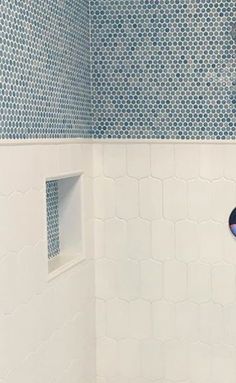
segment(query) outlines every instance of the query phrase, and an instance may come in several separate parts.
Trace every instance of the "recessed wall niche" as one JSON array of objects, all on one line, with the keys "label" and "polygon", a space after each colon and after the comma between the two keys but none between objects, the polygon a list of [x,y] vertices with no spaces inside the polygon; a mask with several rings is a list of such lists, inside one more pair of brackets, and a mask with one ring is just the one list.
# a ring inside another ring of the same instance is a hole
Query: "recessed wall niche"
[{"label": "recessed wall niche", "polygon": [[50,279],[78,262],[84,258],[83,251],[83,225],[82,202],[82,197],[83,175],[80,173],[72,174],[60,175],[46,179],[46,192],[47,238],[48,267]]}]

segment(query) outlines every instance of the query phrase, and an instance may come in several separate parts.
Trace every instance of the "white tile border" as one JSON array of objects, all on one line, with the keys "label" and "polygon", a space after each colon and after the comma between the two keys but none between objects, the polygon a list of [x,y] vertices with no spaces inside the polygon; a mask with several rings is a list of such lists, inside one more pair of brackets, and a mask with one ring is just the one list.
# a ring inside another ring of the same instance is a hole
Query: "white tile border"
[{"label": "white tile border", "polygon": [[14,139],[10,140],[0,140],[0,146],[11,146],[42,145],[55,145],[78,144],[145,144],[179,144],[183,145],[192,144],[201,144],[201,145],[205,144],[210,145],[221,144],[236,144],[236,138],[231,140],[221,140],[217,139],[205,140],[192,140],[170,139],[97,139],[89,138],[91,139],[77,138],[65,138],[61,139],[26,139],[18,140]]},{"label": "white tile border", "polygon": [[183,145],[192,144],[196,145],[197,144],[201,145],[205,144],[210,145],[221,144],[236,144],[236,139],[228,140],[191,140],[169,139],[99,139],[91,139],[90,143],[95,144],[127,144],[168,144],[178,144]]}]

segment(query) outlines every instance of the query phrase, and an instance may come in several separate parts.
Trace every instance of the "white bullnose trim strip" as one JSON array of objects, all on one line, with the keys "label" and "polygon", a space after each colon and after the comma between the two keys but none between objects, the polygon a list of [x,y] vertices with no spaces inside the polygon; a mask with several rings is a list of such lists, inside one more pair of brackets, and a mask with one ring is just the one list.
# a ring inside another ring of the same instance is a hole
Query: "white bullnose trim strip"
[{"label": "white bullnose trim strip", "polygon": [[210,145],[221,144],[221,145],[225,144],[229,145],[232,144],[236,145],[236,139],[228,140],[191,140],[169,139],[91,139],[77,138],[69,139],[63,139],[25,139],[18,140],[14,139],[10,140],[0,140],[0,146],[8,146],[41,145],[57,145],[80,144],[144,144],[142,143],[149,144],[179,144],[183,145],[192,144],[206,144]]},{"label": "white bullnose trim strip", "polygon": [[236,139],[232,140],[190,140],[170,139],[93,139],[92,142],[94,144],[144,144],[142,143],[149,144],[186,144],[184,145],[191,144],[213,144],[211,145],[220,144],[236,144]]}]

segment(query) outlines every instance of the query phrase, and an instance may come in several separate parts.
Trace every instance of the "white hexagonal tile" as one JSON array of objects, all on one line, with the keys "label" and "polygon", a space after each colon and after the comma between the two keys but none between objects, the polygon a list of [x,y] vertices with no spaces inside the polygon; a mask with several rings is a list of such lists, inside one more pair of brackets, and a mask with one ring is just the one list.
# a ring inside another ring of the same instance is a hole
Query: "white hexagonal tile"
[{"label": "white hexagonal tile", "polygon": [[5,236],[4,243],[7,242],[7,246],[8,250],[13,251],[18,251],[22,249],[27,243],[28,245],[30,227],[32,223],[30,219],[31,212],[27,202],[27,198],[26,194],[16,192],[11,195],[5,203],[7,208],[8,208],[8,212],[4,215],[5,219],[4,223],[5,225]]},{"label": "white hexagonal tile", "polygon": [[180,339],[191,340],[193,341],[198,339],[199,335],[199,316],[198,305],[194,303],[188,302],[181,302],[176,304],[176,336]]},{"label": "white hexagonal tile", "polygon": [[100,219],[94,219],[93,221],[94,241],[94,256],[95,258],[99,258],[104,257],[105,253],[105,236],[104,221],[103,221]]},{"label": "white hexagonal tile", "polygon": [[211,380],[212,359],[211,356],[211,348],[209,345],[198,342],[199,343],[194,343],[190,344],[190,358],[189,367],[190,381],[197,382],[210,382]]},{"label": "white hexagonal tile", "polygon": [[[109,199],[108,206],[104,209],[103,202],[103,196],[102,198],[103,189],[102,182],[98,182],[98,195],[95,195],[94,181],[91,177],[87,177],[85,173],[83,180],[83,187],[84,191],[83,196],[83,202],[84,206],[83,210],[84,220],[93,220],[94,218],[101,219],[109,218],[110,214],[113,214],[114,207],[113,203],[114,197],[114,184],[110,183],[106,183],[104,193],[107,192],[109,196],[108,199]],[[101,180],[99,177],[95,180]],[[96,214],[95,212],[96,207]],[[98,215],[96,218],[97,213]],[[93,203],[90,202],[93,201]],[[98,204],[101,203],[101,205]]]},{"label": "white hexagonal tile", "polygon": [[10,217],[12,210],[12,206],[10,198],[6,196],[0,196],[0,209],[2,218],[0,221],[0,260],[6,254],[9,249],[9,245],[14,235],[14,233],[12,229],[10,231],[11,225],[11,217]]},{"label": "white hexagonal tile", "polygon": [[109,177],[116,178],[124,176],[126,173],[126,153],[125,146],[120,144],[114,144],[110,143],[112,144],[105,144],[104,147],[104,174]]},{"label": "white hexagonal tile", "polygon": [[163,196],[164,200],[164,217],[170,220],[175,221],[183,219],[187,217],[187,186],[185,182],[181,180],[174,179],[170,179],[165,181],[164,182]]},{"label": "white hexagonal tile", "polygon": [[[12,152],[11,162],[14,164],[13,172],[12,176],[14,181],[14,190],[24,193],[32,187],[32,180],[34,180],[34,168],[32,165],[32,159],[34,158],[33,153],[33,146],[16,146]],[[11,174],[8,174],[7,177],[11,176]],[[8,149],[9,151],[9,146]]]},{"label": "white hexagonal tile", "polygon": [[163,350],[161,342],[153,340],[146,340],[148,341],[143,341],[141,345],[141,372],[143,377],[155,380],[160,379],[164,376],[164,365]]},{"label": "white hexagonal tile", "polygon": [[209,344],[217,343],[221,343],[224,339],[223,313],[221,305],[214,303],[210,302],[199,305],[199,309],[200,313],[199,319],[200,339],[201,342]]},{"label": "white hexagonal tile", "polygon": [[33,287],[35,294],[40,294],[44,290],[45,284],[48,278],[48,264],[45,255],[46,244],[45,241],[41,241],[36,244],[36,245],[32,247],[32,256],[34,261],[34,265],[31,271],[33,270],[34,278],[34,287]]},{"label": "white hexagonal tile", "polygon": [[185,299],[187,294],[187,266],[183,263],[178,261],[172,260],[174,261],[169,261],[165,262],[164,269],[164,295],[166,299],[172,301],[176,302],[181,301]]},{"label": "white hexagonal tile", "polygon": [[236,202],[236,187],[234,182],[226,180],[221,179],[213,182],[212,185],[212,207],[211,216],[213,220],[215,220],[226,223],[228,219],[231,212],[235,206]]},{"label": "white hexagonal tile", "polygon": [[[104,148],[103,144],[99,144],[97,143],[92,145],[94,146],[92,147],[93,151],[93,177],[98,177],[103,175],[103,155]],[[106,175],[105,172],[104,174]]]},{"label": "white hexagonal tile", "polygon": [[231,264],[236,265],[235,246],[235,237],[231,232],[229,227],[227,231],[227,227],[225,224],[225,230],[223,234],[222,235],[222,239],[224,246],[223,252],[223,256],[222,260],[227,263]]},{"label": "white hexagonal tile", "polygon": [[140,286],[140,272],[139,263],[135,261],[126,259],[128,260],[122,260],[118,262],[117,261],[116,268],[117,286],[118,290],[118,296],[126,300],[130,300],[138,297],[139,296]]},{"label": "white hexagonal tile", "polygon": [[178,178],[189,180],[189,179],[196,178],[199,174],[199,145],[189,144],[176,144],[175,147],[175,165],[176,173],[175,173]]},{"label": "white hexagonal tile", "polygon": [[187,343],[177,340],[172,340],[174,341],[169,341],[164,344],[165,366],[166,370],[165,371],[166,378],[172,381],[184,381],[188,378],[189,372],[189,352]]},{"label": "white hexagonal tile", "polygon": [[115,299],[107,302],[107,334],[110,338],[119,339],[127,338],[129,335],[129,325],[128,327],[129,319],[129,303],[119,299]]},{"label": "white hexagonal tile", "polygon": [[150,337],[152,329],[151,312],[151,305],[150,303],[140,299],[132,301],[131,301],[129,305],[129,333],[132,338],[139,339],[145,339]]},{"label": "white hexagonal tile", "polygon": [[106,333],[106,326],[107,310],[107,306],[105,301],[100,299],[96,299],[96,319],[95,323],[96,327],[96,337],[98,338],[105,337]]},{"label": "white hexagonal tile", "polygon": [[210,221],[199,224],[199,237],[200,241],[199,245],[200,251],[200,259],[205,262],[212,264],[218,262],[222,259],[224,251],[224,244],[222,240],[222,236],[225,229],[226,228],[219,223]]},{"label": "white hexagonal tile", "polygon": [[188,202],[189,218],[193,220],[202,221],[210,219],[211,215],[211,210],[212,194],[211,183],[206,180],[197,179],[189,182],[188,185]]},{"label": "white hexagonal tile", "polygon": [[96,382],[99,383],[107,383],[107,379],[104,377],[97,376],[96,378]]},{"label": "white hexagonal tile", "polygon": [[[134,379],[130,379],[129,378],[128,383],[153,383],[153,380],[151,379],[146,378],[142,377],[139,377]],[[165,383],[162,381],[160,382],[159,380],[155,383]],[[121,379],[121,382],[118,383],[122,383],[122,381]],[[124,383],[124,380],[123,382]]]},{"label": "white hexagonal tile", "polygon": [[27,238],[25,240],[25,245],[33,245],[37,243],[45,238],[45,223],[44,218],[45,220],[44,209],[44,201],[43,196],[41,191],[37,190],[31,189],[24,195],[25,215],[25,219],[26,223],[25,230]]},{"label": "white hexagonal tile", "polygon": [[108,178],[99,177],[94,180],[94,214],[96,218],[101,218],[101,219],[114,217],[115,213],[115,185],[114,181]]},{"label": "white hexagonal tile", "polygon": [[141,363],[140,348],[139,341],[132,339],[125,339],[118,342],[118,349],[119,351],[117,363],[119,369],[119,373],[122,378],[124,377],[133,378],[138,378],[140,375],[140,361]]},{"label": "white hexagonal tile", "polygon": [[43,178],[47,177],[51,177],[59,173],[60,170],[59,165],[59,146],[57,145],[40,145],[40,149],[39,149],[37,158],[39,171]]},{"label": "white hexagonal tile", "polygon": [[199,258],[199,240],[198,225],[194,222],[186,220],[182,221],[176,223],[175,233],[176,235],[176,257],[180,260],[186,262],[190,262],[195,260]]},{"label": "white hexagonal tile", "polygon": [[[82,148],[82,144],[71,144],[70,147],[71,152],[71,156],[72,170],[74,171],[78,171],[78,169],[81,169],[81,166],[83,162]],[[92,162],[92,160],[89,161]]]},{"label": "white hexagonal tile", "polygon": [[151,260],[142,261],[141,264],[141,294],[142,298],[143,298],[150,301],[161,299],[163,292],[163,267],[161,263],[150,259]]},{"label": "white hexagonal tile", "polygon": [[150,149],[148,144],[128,144],[127,147],[127,167],[128,175],[134,177],[138,178],[147,177],[150,173],[151,170],[150,165]]},{"label": "white hexagonal tile", "polygon": [[97,351],[96,355],[97,361],[97,373],[99,376],[103,376],[107,378],[115,377],[118,371],[118,345],[116,341],[112,339],[108,338],[99,338],[101,339],[97,339]]},{"label": "white hexagonal tile", "polygon": [[0,177],[1,181],[0,188],[0,194],[4,195],[8,195],[15,191],[15,186],[14,171],[15,161],[13,160],[14,156],[14,151],[15,147],[13,146],[1,146],[0,151],[0,161],[1,165],[0,170]]},{"label": "white hexagonal tile", "polygon": [[0,314],[7,314],[11,313],[15,309],[18,302],[18,286],[17,282],[18,264],[18,259],[16,253],[7,253],[0,263]]},{"label": "white hexagonal tile", "polygon": [[14,340],[12,336],[13,321],[15,320],[15,317],[5,315],[0,317],[0,352],[1,356],[0,361],[0,366],[1,376],[5,377],[12,369],[15,365],[16,361],[16,356],[15,349],[16,349],[18,345],[14,348]]},{"label": "white hexagonal tile", "polygon": [[227,305],[223,307],[223,313],[224,323],[226,342],[229,344],[236,346],[236,325],[235,327],[236,319],[236,303],[232,303],[234,304]]},{"label": "white hexagonal tile", "polygon": [[174,154],[174,145],[162,144],[152,144],[151,147],[151,174],[155,177],[162,179],[168,178],[174,175],[175,171]]},{"label": "white hexagonal tile", "polygon": [[158,220],[152,222],[152,257],[156,259],[161,261],[171,259],[173,259],[175,255],[175,229],[174,225],[171,221],[165,220]]},{"label": "white hexagonal tile", "polygon": [[231,179],[235,181],[236,179],[236,167],[235,169],[236,158],[235,145],[225,145],[224,147],[223,145],[224,157],[224,174],[226,178]]},{"label": "white hexagonal tile", "polygon": [[71,149],[70,145],[58,145],[59,155],[59,169],[61,173],[66,173],[71,171],[72,166],[72,162]]},{"label": "white hexagonal tile", "polygon": [[236,355],[235,348],[227,345],[213,345],[212,348],[212,381],[215,383],[220,383],[224,381],[228,383],[234,383],[236,380]]},{"label": "white hexagonal tile", "polygon": [[150,223],[144,220],[139,218],[135,218],[128,221],[127,226],[127,256],[134,259],[139,260],[145,259],[150,257],[151,248],[150,250],[151,242],[151,230]]},{"label": "white hexagonal tile", "polygon": [[93,165],[93,145],[92,145],[89,143],[85,143],[81,145],[81,164],[77,167],[77,171],[83,169],[84,175],[85,173],[87,177],[93,177],[93,170],[94,172]]},{"label": "white hexagonal tile", "polygon": [[95,274],[96,296],[99,298],[104,299],[108,299],[117,296],[116,285],[116,267],[115,263],[111,260],[105,259],[98,259],[95,263],[95,270],[96,270]]},{"label": "white hexagonal tile", "polygon": [[176,336],[175,315],[175,307],[174,303],[172,303],[165,301],[157,301],[152,304],[153,325],[153,329],[154,337],[162,341],[168,340],[175,337]]},{"label": "white hexagonal tile", "polygon": [[224,162],[224,154],[223,147],[220,145],[209,144],[205,144],[200,146],[200,176],[203,178],[211,180],[216,179],[217,179],[223,176]]},{"label": "white hexagonal tile", "polygon": [[235,302],[236,296],[236,274],[234,265],[229,265],[219,264],[213,268],[212,273],[212,292],[213,300],[218,303],[223,304],[223,305]]},{"label": "white hexagonal tile", "polygon": [[149,177],[151,178],[145,178],[140,181],[140,213],[141,217],[149,220],[153,220],[158,219],[162,217],[162,205],[163,207],[162,198],[162,184],[159,180]]},{"label": "white hexagonal tile", "polygon": [[195,262],[197,263],[191,263],[189,266],[188,271],[189,275],[188,280],[188,286],[189,296],[191,300],[197,303],[207,302],[211,297],[211,266],[207,264],[203,263]]},{"label": "white hexagonal tile", "polygon": [[122,220],[117,218],[115,218],[105,221],[104,230],[104,240],[105,256],[108,257],[115,259],[121,259],[126,257],[127,250],[126,249],[126,243],[127,227],[126,222]]},{"label": "white hexagonal tile", "polygon": [[138,183],[136,180],[129,177],[125,177],[118,179],[116,182],[116,208],[118,217],[121,218],[128,219],[137,217],[139,214],[138,191]]}]

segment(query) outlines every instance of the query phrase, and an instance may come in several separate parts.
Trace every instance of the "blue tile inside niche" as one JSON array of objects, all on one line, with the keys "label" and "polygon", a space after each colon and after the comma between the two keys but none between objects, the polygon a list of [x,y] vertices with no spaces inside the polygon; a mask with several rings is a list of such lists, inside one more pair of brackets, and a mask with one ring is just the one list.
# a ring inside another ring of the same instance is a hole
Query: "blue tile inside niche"
[{"label": "blue tile inside niche", "polygon": [[58,255],[60,251],[59,222],[59,213],[58,206],[59,208],[58,191],[58,181],[46,181],[46,194],[47,216],[47,228],[48,250],[48,258],[52,258]]},{"label": "blue tile inside niche", "polygon": [[236,114],[235,93],[233,82],[236,78],[236,46],[230,35],[232,25],[236,18],[236,0],[219,1],[215,0],[91,0],[92,76],[93,134],[95,138],[136,138],[181,139],[236,139],[235,118]]}]

